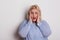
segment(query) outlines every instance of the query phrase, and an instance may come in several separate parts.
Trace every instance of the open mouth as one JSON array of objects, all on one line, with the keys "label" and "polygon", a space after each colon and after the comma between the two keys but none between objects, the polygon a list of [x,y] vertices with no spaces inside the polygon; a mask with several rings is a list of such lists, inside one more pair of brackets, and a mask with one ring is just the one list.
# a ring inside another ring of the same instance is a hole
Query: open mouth
[{"label": "open mouth", "polygon": [[35,19],[37,18],[32,18]]},{"label": "open mouth", "polygon": [[35,19],[37,18],[32,18]]}]

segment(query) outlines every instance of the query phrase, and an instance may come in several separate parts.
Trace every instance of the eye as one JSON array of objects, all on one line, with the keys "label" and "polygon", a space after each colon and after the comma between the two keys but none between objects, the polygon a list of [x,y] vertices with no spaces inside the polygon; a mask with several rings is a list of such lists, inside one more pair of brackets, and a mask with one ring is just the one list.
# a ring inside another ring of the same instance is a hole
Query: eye
[{"label": "eye", "polygon": [[33,14],[33,12],[30,13]]}]

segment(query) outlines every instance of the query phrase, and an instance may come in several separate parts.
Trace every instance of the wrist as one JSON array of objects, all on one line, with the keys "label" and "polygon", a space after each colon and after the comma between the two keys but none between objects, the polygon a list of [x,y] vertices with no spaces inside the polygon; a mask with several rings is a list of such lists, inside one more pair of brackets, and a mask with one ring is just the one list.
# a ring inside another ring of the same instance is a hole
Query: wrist
[{"label": "wrist", "polygon": [[41,21],[37,22],[37,25],[40,25],[41,23]]},{"label": "wrist", "polygon": [[33,21],[29,20],[30,23],[33,23],[31,22]]}]

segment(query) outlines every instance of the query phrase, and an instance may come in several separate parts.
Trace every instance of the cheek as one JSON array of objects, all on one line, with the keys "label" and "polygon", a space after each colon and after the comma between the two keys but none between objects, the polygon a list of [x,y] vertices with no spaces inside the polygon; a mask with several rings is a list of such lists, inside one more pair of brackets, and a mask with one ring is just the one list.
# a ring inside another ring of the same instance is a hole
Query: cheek
[{"label": "cheek", "polygon": [[33,18],[33,15],[31,13],[30,17]]},{"label": "cheek", "polygon": [[36,18],[38,18],[38,15],[35,15]]},{"label": "cheek", "polygon": [[30,17],[34,17],[33,16],[30,11]]}]

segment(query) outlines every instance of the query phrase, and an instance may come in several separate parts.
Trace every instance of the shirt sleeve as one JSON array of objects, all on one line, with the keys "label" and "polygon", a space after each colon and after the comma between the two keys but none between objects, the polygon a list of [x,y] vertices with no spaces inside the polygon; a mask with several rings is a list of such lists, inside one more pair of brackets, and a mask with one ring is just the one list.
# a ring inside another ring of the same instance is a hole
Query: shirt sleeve
[{"label": "shirt sleeve", "polygon": [[26,37],[30,29],[32,22],[28,21],[27,23],[27,20],[24,20],[19,27],[19,31],[18,32],[21,37],[24,38]]},{"label": "shirt sleeve", "polygon": [[41,33],[42,33],[43,37],[47,37],[51,34],[51,30],[49,24],[44,20],[41,22],[40,22],[37,24],[40,29]]}]

